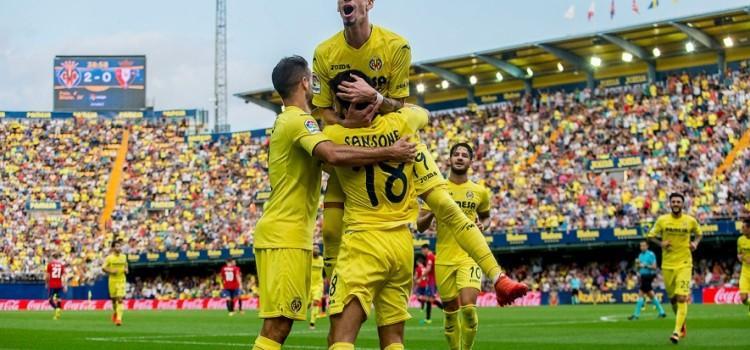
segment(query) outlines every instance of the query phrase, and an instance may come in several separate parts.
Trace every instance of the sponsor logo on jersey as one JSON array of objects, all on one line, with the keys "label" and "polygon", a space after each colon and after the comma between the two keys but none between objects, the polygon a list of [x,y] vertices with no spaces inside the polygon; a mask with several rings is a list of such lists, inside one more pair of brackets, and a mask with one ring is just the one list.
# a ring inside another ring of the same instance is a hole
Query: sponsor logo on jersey
[{"label": "sponsor logo on jersey", "polygon": [[374,71],[380,71],[383,67],[383,63],[382,59],[377,56],[375,56],[370,59],[369,64],[369,68]]},{"label": "sponsor logo on jersey", "polygon": [[348,64],[331,64],[331,68],[329,68],[333,71],[338,70],[348,70],[350,69],[350,65]]}]

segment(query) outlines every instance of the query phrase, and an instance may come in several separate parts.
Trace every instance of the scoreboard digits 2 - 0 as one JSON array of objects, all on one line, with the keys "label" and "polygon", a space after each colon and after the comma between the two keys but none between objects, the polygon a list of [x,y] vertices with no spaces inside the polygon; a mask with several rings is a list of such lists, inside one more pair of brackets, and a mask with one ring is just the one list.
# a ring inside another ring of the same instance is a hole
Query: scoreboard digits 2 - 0
[{"label": "scoreboard digits 2 - 0", "polygon": [[132,110],[145,108],[146,56],[56,56],[54,60],[54,77],[53,90],[54,109],[58,111],[106,110]]}]

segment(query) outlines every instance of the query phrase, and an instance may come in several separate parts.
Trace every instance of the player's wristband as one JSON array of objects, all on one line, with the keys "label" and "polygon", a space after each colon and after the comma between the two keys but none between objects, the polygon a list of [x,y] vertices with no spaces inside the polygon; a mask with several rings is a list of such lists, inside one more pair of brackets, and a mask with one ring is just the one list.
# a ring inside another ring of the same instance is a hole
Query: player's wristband
[{"label": "player's wristband", "polygon": [[384,96],[379,92],[378,91],[376,95],[376,99],[375,103],[377,104],[381,104],[384,100]]}]

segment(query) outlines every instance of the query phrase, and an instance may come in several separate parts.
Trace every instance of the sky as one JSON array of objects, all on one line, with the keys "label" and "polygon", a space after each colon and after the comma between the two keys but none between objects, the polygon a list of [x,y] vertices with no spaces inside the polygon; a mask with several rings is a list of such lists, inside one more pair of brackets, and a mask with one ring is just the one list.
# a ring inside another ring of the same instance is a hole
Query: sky
[{"label": "sky", "polygon": [[[55,55],[115,55],[142,54],[147,56],[147,102],[158,110],[195,108],[212,109],[214,48],[215,0],[28,0],[22,1],[0,0],[0,111],[52,110],[53,59]],[[636,0],[641,14],[631,12],[632,0],[615,0],[615,17],[610,19],[611,0],[377,0],[370,14],[371,22],[388,28],[406,37],[411,42],[413,62],[465,54],[535,41],[606,31],[622,27],[749,5],[747,0],[662,0],[657,8],[648,10],[651,0]],[[343,28],[333,0],[227,0],[228,119],[233,131],[247,130],[270,127],[275,117],[274,113],[233,97],[234,93],[271,87],[270,72],[281,57],[299,53],[310,60],[316,45]],[[593,2],[595,10],[592,20],[587,20],[587,12]],[[568,19],[563,15],[574,6],[574,18]]]}]

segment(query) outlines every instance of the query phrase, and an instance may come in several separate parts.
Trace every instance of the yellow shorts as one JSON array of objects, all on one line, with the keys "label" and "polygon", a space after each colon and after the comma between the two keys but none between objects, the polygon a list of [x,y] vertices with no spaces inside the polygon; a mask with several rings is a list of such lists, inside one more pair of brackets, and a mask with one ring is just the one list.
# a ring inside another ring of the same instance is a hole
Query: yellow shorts
[{"label": "yellow shorts", "polygon": [[450,301],[456,299],[459,295],[460,290],[467,288],[473,288],[481,292],[481,287],[482,273],[481,269],[473,260],[469,260],[460,264],[452,265],[435,265],[435,272],[437,283],[438,292],[442,301]]},{"label": "yellow shorts", "polygon": [[690,281],[692,277],[692,267],[683,267],[676,269],[662,269],[665,287],[667,294],[670,298],[676,295],[689,296],[690,294]]},{"label": "yellow shorts", "polygon": [[312,301],[321,301],[323,297],[323,291],[324,287],[323,285],[323,281],[316,281],[315,283],[311,285],[309,299],[310,303]]},{"label": "yellow shorts", "polygon": [[413,168],[414,170],[415,178],[414,182],[416,195],[420,195],[440,185],[446,185],[446,182],[431,154],[423,142],[416,146],[417,154]]},{"label": "yellow shorts", "polygon": [[275,249],[256,249],[255,253],[259,284],[259,318],[268,318],[283,317],[294,320],[305,320],[311,279],[311,267],[312,251],[308,250],[289,248],[279,248]]},{"label": "yellow shorts", "polygon": [[108,283],[109,290],[109,294],[111,299],[118,298],[124,298],[125,296],[126,282],[124,281],[114,281],[110,280]]},{"label": "yellow shorts", "polygon": [[326,189],[324,196],[324,203],[344,203],[346,198],[335,171],[330,171]]},{"label": "yellow shorts", "polygon": [[739,282],[739,285],[740,293],[750,293],[750,271],[748,271],[744,266],[741,271]]},{"label": "yellow shorts", "polygon": [[400,323],[411,318],[407,308],[412,285],[412,279],[414,252],[412,235],[408,228],[402,227],[387,231],[349,232],[344,234],[338,260],[332,276],[329,292],[329,309],[331,315],[340,314],[346,305],[356,298],[369,318],[374,303],[377,327]]}]

